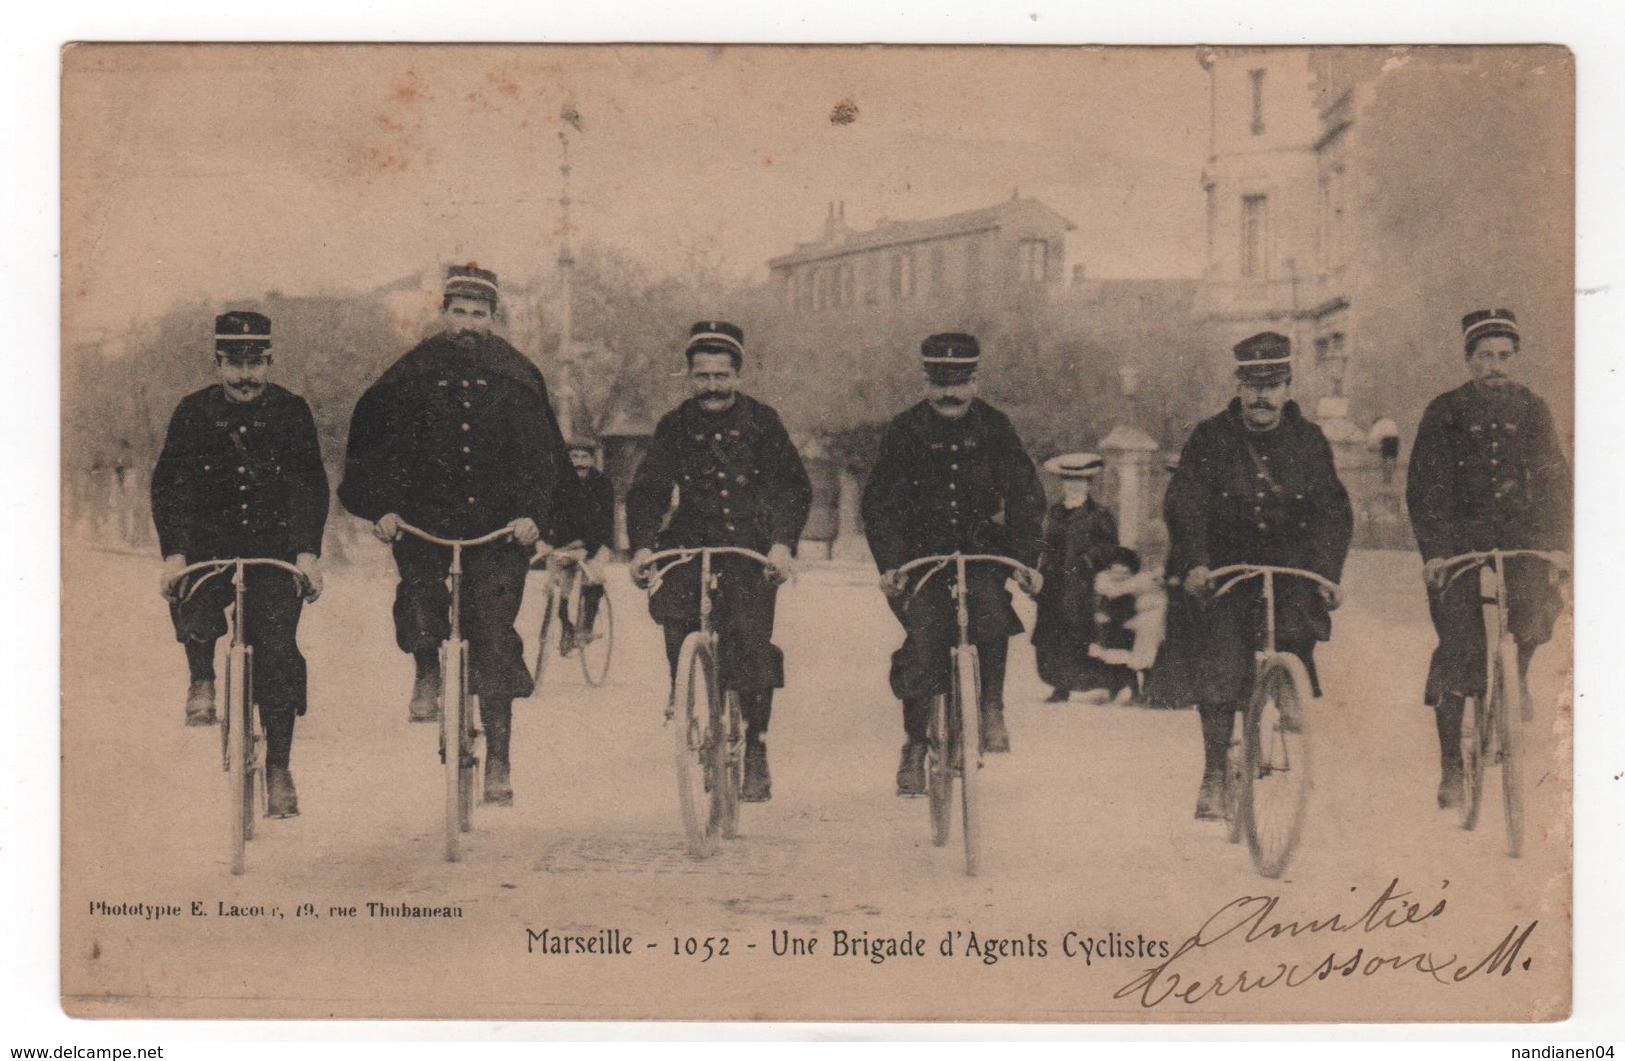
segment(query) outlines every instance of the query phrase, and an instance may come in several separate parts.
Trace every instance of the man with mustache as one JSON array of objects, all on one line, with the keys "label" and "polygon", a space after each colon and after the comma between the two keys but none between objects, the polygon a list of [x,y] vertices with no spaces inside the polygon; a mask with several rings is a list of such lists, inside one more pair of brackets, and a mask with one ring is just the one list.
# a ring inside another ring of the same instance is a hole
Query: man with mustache
[{"label": "man with mustache", "polygon": [[190,674],[185,720],[189,727],[215,724],[215,643],[226,631],[225,611],[236,599],[229,572],[198,583],[196,573],[183,581],[180,572],[188,564],[212,559],[269,557],[294,563],[303,574],[302,584],[285,571],[250,567],[242,627],[254,652],[255,690],[266,739],[267,814],[276,818],[298,815],[298,802],[289,767],[295,719],[306,712],[306,665],[295,638],[304,600],[314,601],[323,590],[319,558],[329,502],[328,486],[312,414],[304,399],[267,380],[271,365],[271,320],[255,312],[232,311],[215,318],[215,358],[219,383],[184,397],[174,413],[151,482],[152,509],[164,562],[159,591],[168,601],[177,639],[184,645]]},{"label": "man with mustache", "polygon": [[[926,791],[925,760],[932,698],[947,690],[952,647],[958,642],[958,624],[948,576],[939,574],[916,595],[897,569],[917,557],[955,552],[1000,554],[1034,566],[1040,553],[1045,497],[1034,466],[1007,417],[977,396],[978,341],[967,333],[945,333],[929,336],[921,345],[926,397],[890,421],[861,501],[865,530],[890,606],[906,631],[905,643],[891,656],[890,685],[902,705],[906,739],[895,779],[899,796],[922,796]],[[982,674],[981,731],[986,752],[1010,751],[1002,694],[1009,639],[1023,629],[1006,588],[1010,569],[975,563],[968,566],[970,637],[977,648]],[[1036,592],[1039,586],[1024,574],[1019,578],[1026,592]]]},{"label": "man with mustache", "polygon": [[[1435,398],[1425,410],[1410,458],[1406,495],[1413,529],[1423,560],[1430,612],[1439,641],[1431,660],[1424,701],[1435,709],[1441,756],[1441,780],[1436,801],[1441,808],[1460,806],[1464,796],[1460,739],[1465,697],[1485,694],[1486,642],[1477,577],[1465,576],[1445,590],[1443,560],[1460,553],[1496,549],[1569,550],[1573,502],[1568,466],[1545,401],[1507,375],[1519,352],[1520,336],[1514,313],[1496,309],[1471,312],[1461,319],[1469,381]],[[1527,669],[1536,648],[1550,639],[1562,603],[1557,571],[1537,559],[1513,557],[1505,562],[1509,627],[1517,643],[1520,687],[1527,710]]]},{"label": "man with mustache", "polygon": [[[1262,590],[1256,579],[1217,599],[1209,599],[1211,569],[1238,563],[1284,566],[1312,571],[1335,583],[1340,577],[1352,537],[1353,515],[1348,495],[1337,475],[1330,446],[1320,428],[1305,419],[1290,397],[1291,351],[1287,337],[1266,331],[1235,345],[1237,393],[1226,410],[1198,424],[1185,445],[1164,501],[1171,564],[1176,556],[1179,568],[1168,570],[1194,598],[1206,600],[1198,644],[1188,645],[1192,699],[1198,704],[1204,749],[1204,766],[1195,817],[1202,820],[1221,819],[1224,766],[1236,711],[1244,710],[1252,692],[1255,648],[1261,635]],[[1313,645],[1330,637],[1330,611],[1340,606],[1341,594],[1304,579],[1282,578],[1275,580],[1277,645],[1303,659],[1317,697],[1320,691],[1313,661]]]},{"label": "man with mustache", "polygon": [[391,543],[400,578],[394,604],[397,645],[415,659],[416,677],[408,709],[411,722],[437,721],[441,691],[438,650],[449,631],[447,574],[452,551],[400,532],[403,521],[443,538],[471,538],[507,526],[512,538],[464,551],[461,628],[470,650],[470,687],[478,697],[486,743],[485,802],[504,806],[513,803],[509,758],[512,701],[533,691],[515,624],[532,552],[542,540],[570,540],[578,513],[577,484],[540,370],[492,330],[499,303],[496,275],[473,264],[450,267],[444,284],[440,331],[402,356],[361,396],[351,420],[344,476],[337,495],[349,513],[373,522],[376,537]]},{"label": "man with mustache", "polygon": [[590,637],[605,591],[601,573],[614,540],[615,502],[613,483],[596,465],[598,444],[583,438],[574,438],[567,445],[570,463],[580,484],[582,509],[578,539],[570,543],[570,547],[581,548],[588,559],[583,568],[584,580],[581,587],[579,616],[568,615],[568,601],[561,596],[558,607],[561,635],[559,649],[561,655],[567,655],[575,649],[579,628],[582,637]]},{"label": "man with mustache", "polygon": [[[718,583],[711,620],[721,636],[720,684],[737,693],[747,734],[741,800],[759,802],[771,799],[771,779],[765,742],[775,689],[784,687],[783,656],[772,638],[777,587],[791,577],[794,551],[810,513],[812,488],[803,463],[775,409],[737,390],[745,354],[743,330],[726,321],[703,321],[692,325],[685,352],[691,396],[661,419],[625,500],[634,582],[648,586],[648,556],[661,549],[735,545],[767,554],[767,569],[744,557],[720,555],[712,561]],[[699,626],[699,564],[696,560],[671,570],[649,601],[650,615],[664,627],[665,645],[672,679],[683,640]]]}]

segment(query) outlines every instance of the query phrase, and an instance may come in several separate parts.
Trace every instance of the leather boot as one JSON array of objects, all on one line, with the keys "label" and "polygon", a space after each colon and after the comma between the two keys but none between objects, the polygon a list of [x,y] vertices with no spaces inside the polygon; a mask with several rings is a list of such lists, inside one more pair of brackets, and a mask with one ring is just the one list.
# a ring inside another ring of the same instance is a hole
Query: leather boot
[{"label": "leather boot", "polygon": [[409,704],[409,720],[414,723],[424,723],[437,722],[440,718],[440,701],[442,690],[442,681],[438,657],[435,653],[419,653],[415,655],[416,673],[414,686]]},{"label": "leather boot", "polygon": [[1202,704],[1198,708],[1203,738],[1204,768],[1195,813],[1196,820],[1222,820],[1224,816],[1225,776],[1234,712],[1228,705]]},{"label": "leather boot", "polygon": [[191,679],[185,705],[185,725],[191,727],[212,726],[217,723],[215,703],[216,687],[213,679]]},{"label": "leather boot", "polygon": [[512,806],[513,792],[510,781],[510,763],[509,759],[512,706],[511,700],[496,698],[481,698],[481,716],[485,739],[486,754],[483,798],[485,803],[501,806]]},{"label": "leather boot", "polygon": [[925,742],[910,739],[902,748],[901,757],[896,777],[896,788],[898,797],[925,796],[927,787],[926,764],[927,746]]},{"label": "leather boot", "polygon": [[752,731],[747,734],[744,756],[744,773],[740,797],[743,802],[765,802],[771,800],[771,781],[765,745],[759,735]]},{"label": "leather boot", "polygon": [[266,770],[267,796],[267,817],[278,818],[294,817],[299,814],[297,795],[289,769],[285,766],[267,765]]},{"label": "leather boot", "polygon": [[1436,707],[1436,725],[1440,743],[1441,779],[1436,799],[1440,809],[1461,807],[1465,800],[1461,734],[1465,703],[1461,697],[1445,694]]},{"label": "leather boot", "polygon": [[989,753],[1006,753],[1010,751],[1010,740],[1004,719],[1002,704],[986,704],[981,707],[981,727],[982,751]]}]

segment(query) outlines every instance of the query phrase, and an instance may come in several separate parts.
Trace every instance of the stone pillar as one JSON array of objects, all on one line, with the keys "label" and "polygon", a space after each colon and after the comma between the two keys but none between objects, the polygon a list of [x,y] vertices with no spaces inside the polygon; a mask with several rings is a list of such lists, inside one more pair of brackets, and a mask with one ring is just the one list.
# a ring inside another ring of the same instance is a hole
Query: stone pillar
[{"label": "stone pillar", "polygon": [[1112,507],[1118,523],[1120,543],[1127,547],[1137,549],[1146,538],[1155,518],[1153,506],[1161,500],[1153,497],[1151,471],[1158,445],[1147,433],[1137,427],[1119,424],[1100,443],[1101,456],[1106,460],[1107,481],[1116,488],[1102,501]]}]

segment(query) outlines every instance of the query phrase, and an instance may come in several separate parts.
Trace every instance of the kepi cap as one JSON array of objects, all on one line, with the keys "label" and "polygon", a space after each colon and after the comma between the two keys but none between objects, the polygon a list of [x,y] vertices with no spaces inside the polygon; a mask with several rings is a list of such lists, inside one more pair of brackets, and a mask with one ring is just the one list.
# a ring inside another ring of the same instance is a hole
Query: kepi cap
[{"label": "kepi cap", "polygon": [[698,322],[692,325],[684,356],[690,359],[699,353],[727,354],[733,359],[736,370],[742,362],[744,354],[744,333],[739,327],[727,321],[709,320]]},{"label": "kepi cap", "polygon": [[496,274],[471,262],[465,265],[453,265],[448,267],[443,293],[445,298],[466,298],[484,300],[495,306],[498,301],[498,284]]},{"label": "kepi cap", "polygon": [[1235,372],[1237,379],[1246,382],[1268,384],[1289,380],[1291,376],[1291,343],[1287,337],[1278,333],[1266,331],[1249,337],[1232,347],[1236,363]]},{"label": "kepi cap", "polygon": [[1478,339],[1496,335],[1510,337],[1515,342],[1519,341],[1520,337],[1515,316],[1512,311],[1504,309],[1486,309],[1470,312],[1463,317],[1461,323],[1464,345],[1470,350]]},{"label": "kepi cap", "polygon": [[265,353],[271,347],[271,321],[266,315],[250,311],[229,311],[215,317],[215,348],[218,355],[229,357],[257,356]]},{"label": "kepi cap", "polygon": [[949,384],[966,382],[974,377],[979,365],[980,355],[977,339],[968,333],[948,332],[928,336],[921,344],[921,361],[928,379],[934,383]]}]

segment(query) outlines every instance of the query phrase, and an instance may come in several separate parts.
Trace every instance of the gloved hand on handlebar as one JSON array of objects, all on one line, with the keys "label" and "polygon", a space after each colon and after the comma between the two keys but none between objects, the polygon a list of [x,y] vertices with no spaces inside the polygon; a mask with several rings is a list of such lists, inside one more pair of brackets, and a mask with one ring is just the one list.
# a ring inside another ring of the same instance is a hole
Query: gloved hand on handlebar
[{"label": "gloved hand on handlebar", "polygon": [[1041,591],[1043,583],[1042,575],[1036,570],[1024,567],[1014,569],[1014,578],[1020,588],[1029,596],[1035,596]]},{"label": "gloved hand on handlebar", "polygon": [[178,585],[182,576],[182,572],[186,565],[186,558],[179,553],[165,557],[159,581],[160,595],[167,601],[174,602],[176,598]]},{"label": "gloved hand on handlebar", "polygon": [[299,570],[305,582],[302,593],[306,602],[315,602],[321,595],[325,586],[318,556],[310,553],[301,553],[296,558],[295,565]]},{"label": "gloved hand on handlebar", "polygon": [[774,543],[767,553],[768,563],[764,570],[764,576],[776,585],[782,585],[791,579],[795,572],[794,562],[788,545],[781,543]]},{"label": "gloved hand on handlebar", "polygon": [[906,587],[906,577],[897,568],[882,573],[879,584],[882,592],[889,599],[894,599],[902,595]]}]

